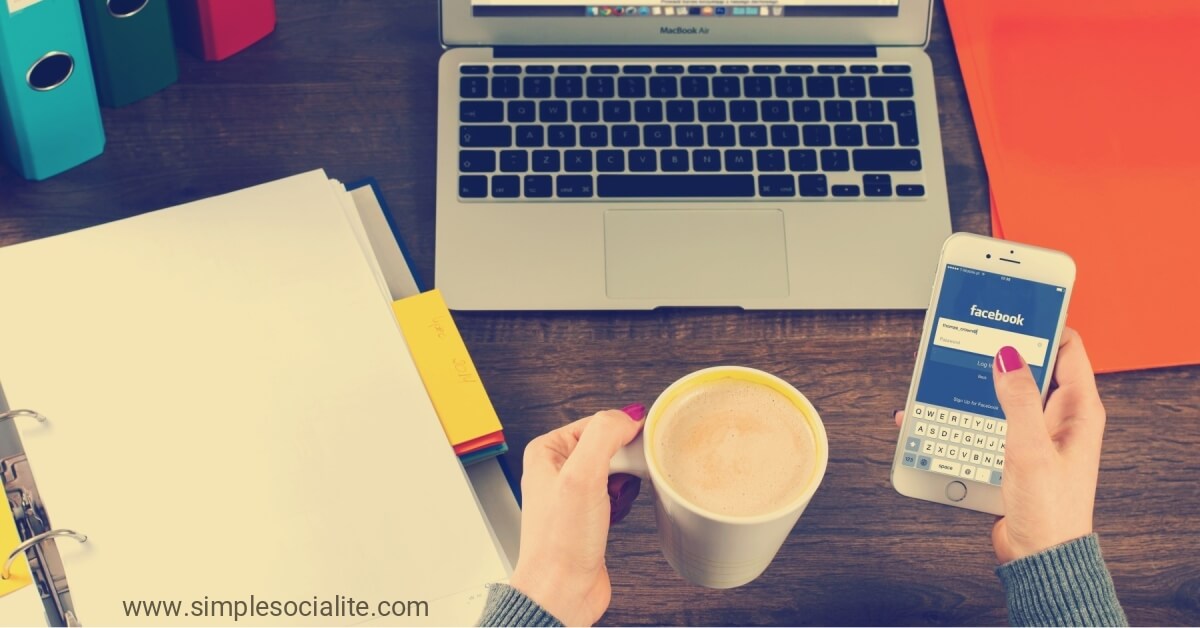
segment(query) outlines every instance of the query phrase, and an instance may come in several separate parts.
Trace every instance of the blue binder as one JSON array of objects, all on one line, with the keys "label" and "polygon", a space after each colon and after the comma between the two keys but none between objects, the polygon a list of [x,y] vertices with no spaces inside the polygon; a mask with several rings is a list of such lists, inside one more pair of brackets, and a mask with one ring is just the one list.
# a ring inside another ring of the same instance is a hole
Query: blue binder
[{"label": "blue binder", "polygon": [[96,157],[103,151],[105,138],[78,0],[4,0],[0,0],[0,141],[5,157],[23,177],[33,180],[46,179]]}]

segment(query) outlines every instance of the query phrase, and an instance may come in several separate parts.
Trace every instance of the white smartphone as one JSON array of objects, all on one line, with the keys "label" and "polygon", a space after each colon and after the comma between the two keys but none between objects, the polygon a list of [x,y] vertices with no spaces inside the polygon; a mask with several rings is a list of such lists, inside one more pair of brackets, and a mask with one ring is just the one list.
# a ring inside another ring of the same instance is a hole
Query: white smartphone
[{"label": "white smartphone", "polygon": [[1029,365],[1045,399],[1052,374],[1076,271],[1074,261],[1065,253],[959,232],[944,243],[936,274],[892,470],[892,482],[898,493],[920,499],[1000,515],[1005,513],[1000,488],[1004,474],[1006,423],[994,390],[992,365],[995,354],[1004,346],[1013,346]]}]

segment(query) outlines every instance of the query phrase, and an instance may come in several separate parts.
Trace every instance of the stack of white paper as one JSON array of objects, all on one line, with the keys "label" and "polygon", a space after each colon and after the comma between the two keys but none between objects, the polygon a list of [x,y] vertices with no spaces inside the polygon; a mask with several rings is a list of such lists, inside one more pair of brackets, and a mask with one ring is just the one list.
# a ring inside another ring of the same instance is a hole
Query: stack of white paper
[{"label": "stack of white paper", "polygon": [[[21,438],[52,522],[90,535],[87,544],[58,541],[78,616],[85,625],[233,625],[224,602],[255,603],[267,616],[239,617],[237,625],[463,624],[478,617],[486,583],[507,578],[507,565],[497,549],[461,467],[449,446],[388,306],[387,287],[348,194],[320,171],[54,238],[0,249],[0,382],[10,405],[36,408],[51,418],[49,425],[21,425]],[[29,622],[29,594],[0,598],[0,622]],[[179,601],[181,615],[149,617],[126,614],[128,604]],[[275,608],[300,610],[343,600],[336,616],[271,616]],[[349,616],[345,597],[368,603],[367,617]],[[421,613],[422,605],[407,602],[429,602],[426,616],[380,617],[380,610]]]}]

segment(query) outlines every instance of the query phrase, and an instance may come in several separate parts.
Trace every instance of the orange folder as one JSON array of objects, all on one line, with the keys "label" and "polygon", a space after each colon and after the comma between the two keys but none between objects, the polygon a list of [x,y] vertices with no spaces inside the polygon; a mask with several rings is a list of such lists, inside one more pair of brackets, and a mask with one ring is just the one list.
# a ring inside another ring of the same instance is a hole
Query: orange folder
[{"label": "orange folder", "polygon": [[1096,371],[1107,372],[1200,363],[1200,251],[1195,250],[1200,234],[1200,87],[1193,73],[1200,60],[1200,1],[1174,0],[1134,3],[1125,0],[1002,0],[946,0],[948,16],[991,184],[993,235],[1065,251],[1075,259],[1079,271],[1067,322],[1082,333]]}]

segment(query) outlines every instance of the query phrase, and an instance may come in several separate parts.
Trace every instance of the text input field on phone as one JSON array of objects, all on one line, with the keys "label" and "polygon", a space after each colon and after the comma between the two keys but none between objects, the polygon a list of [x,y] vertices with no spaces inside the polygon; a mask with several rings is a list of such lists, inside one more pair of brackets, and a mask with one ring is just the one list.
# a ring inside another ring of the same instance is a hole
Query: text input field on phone
[{"label": "text input field on phone", "polygon": [[939,318],[934,329],[934,345],[973,353],[991,358],[1004,346],[1013,346],[1030,366],[1043,367],[1046,354],[1046,339],[1010,331],[998,329],[975,323],[969,323],[946,318]]}]

